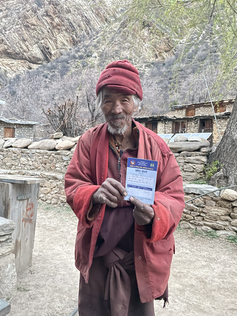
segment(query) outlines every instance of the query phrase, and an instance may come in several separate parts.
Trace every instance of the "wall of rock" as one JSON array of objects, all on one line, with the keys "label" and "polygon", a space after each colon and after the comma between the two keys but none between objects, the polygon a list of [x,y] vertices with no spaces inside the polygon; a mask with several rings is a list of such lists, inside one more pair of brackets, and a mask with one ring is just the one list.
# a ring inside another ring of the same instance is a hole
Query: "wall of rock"
[{"label": "wall of rock", "polygon": [[188,182],[198,180],[204,177],[203,169],[207,161],[207,157],[208,153],[206,152],[200,152],[196,151],[192,152],[184,151],[180,153],[174,153],[176,160],[177,161],[180,168],[183,179],[184,182]]},{"label": "wall of rock", "polygon": [[[0,173],[13,174],[17,174],[29,176],[36,176],[45,179],[45,182],[40,185],[40,189],[39,200],[51,204],[65,204],[64,181],[64,175],[74,152],[67,150],[52,151],[33,149],[22,149],[9,147],[11,148],[4,148],[0,149]],[[203,174],[203,168],[207,159],[207,152],[192,152],[184,151],[180,153],[175,153],[176,158],[181,170],[182,175],[185,182],[192,181],[202,178]]]},{"label": "wall of rock", "polygon": [[[40,186],[39,201],[57,205],[66,205],[64,189],[64,175],[74,152],[67,150],[52,151],[33,149],[8,148],[0,150],[0,173],[24,175],[29,176],[40,177],[46,180]],[[212,230],[216,230],[218,235],[234,235],[237,231],[237,197],[231,201],[225,197],[212,194],[211,196],[205,196],[186,204],[180,225],[183,228],[196,228],[203,231]],[[199,179],[203,177],[203,168],[207,160],[209,148],[200,148],[200,151],[185,151],[174,153],[177,161],[180,167],[185,185],[186,201],[202,193],[206,186],[200,185],[193,185],[196,187],[202,187],[198,191],[197,188],[193,191],[192,186],[189,182]],[[197,146],[195,142],[192,143],[186,142],[188,146]],[[178,142],[175,146],[179,145]]]},{"label": "wall of rock", "polygon": [[[218,188],[212,186],[206,185],[190,185],[184,185],[185,197],[186,204],[180,223],[180,227],[184,229],[195,229],[203,231],[215,231],[218,236],[222,236],[226,237],[231,236],[236,236],[237,230],[237,192],[233,190],[227,189],[222,191],[221,193],[217,192],[197,198],[200,194],[206,193],[213,191]],[[187,202],[193,198],[197,199]]]},{"label": "wall of rock", "polygon": [[73,153],[70,151],[49,151],[45,150],[10,148],[0,150],[0,173],[22,175],[40,177],[46,180],[41,184],[40,191],[39,200],[49,203],[56,204],[61,204],[65,203],[64,184],[64,175]]},{"label": "wall of rock", "polygon": [[14,245],[12,239],[12,234],[15,228],[15,223],[11,220],[0,217],[0,298],[5,300],[11,298],[13,293],[16,289],[17,281],[17,277],[15,263]]}]

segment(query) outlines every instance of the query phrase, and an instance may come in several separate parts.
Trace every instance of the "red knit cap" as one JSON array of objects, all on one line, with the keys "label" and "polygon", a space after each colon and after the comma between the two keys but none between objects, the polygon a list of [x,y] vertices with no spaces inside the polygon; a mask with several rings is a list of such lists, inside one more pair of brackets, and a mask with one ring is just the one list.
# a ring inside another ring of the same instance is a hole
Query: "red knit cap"
[{"label": "red knit cap", "polygon": [[105,86],[120,92],[131,95],[137,95],[142,101],[143,93],[141,84],[138,70],[127,60],[121,61],[115,61],[110,64],[105,68],[100,75],[99,79],[96,86],[96,95],[98,95],[99,91]]}]

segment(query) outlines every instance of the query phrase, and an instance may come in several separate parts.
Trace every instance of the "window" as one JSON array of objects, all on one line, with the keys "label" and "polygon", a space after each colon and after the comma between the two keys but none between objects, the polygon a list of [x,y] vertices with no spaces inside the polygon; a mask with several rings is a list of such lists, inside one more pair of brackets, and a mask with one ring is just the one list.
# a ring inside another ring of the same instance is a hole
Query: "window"
[{"label": "window", "polygon": [[145,127],[146,127],[156,133],[157,133],[157,122],[147,122],[145,123]]},{"label": "window", "polygon": [[226,105],[222,104],[216,104],[215,106],[214,104],[214,109],[215,113],[221,113],[226,111]]},{"label": "window", "polygon": [[195,108],[193,107],[189,107],[187,108],[186,109],[186,116],[190,117],[195,116]]},{"label": "window", "polygon": [[4,127],[4,138],[14,138],[15,136],[15,128]]},{"label": "window", "polygon": [[201,119],[200,122],[199,126],[199,130],[200,134],[202,132],[212,132],[213,130],[213,121],[210,119]]},{"label": "window", "polygon": [[174,123],[173,121],[172,131],[174,134],[177,133],[184,133],[186,132],[186,128],[187,126],[186,121],[175,121]]}]

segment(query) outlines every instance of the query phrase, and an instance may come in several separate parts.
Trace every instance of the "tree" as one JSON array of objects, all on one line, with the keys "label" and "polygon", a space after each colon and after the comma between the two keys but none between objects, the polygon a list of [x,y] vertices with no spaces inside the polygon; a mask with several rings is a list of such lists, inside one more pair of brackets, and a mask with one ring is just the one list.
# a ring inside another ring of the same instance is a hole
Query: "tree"
[{"label": "tree", "polygon": [[220,179],[226,184],[230,185],[237,184],[237,96],[233,107],[232,113],[228,122],[228,124],[224,134],[215,152],[210,155],[210,161],[214,161],[218,160],[222,167],[222,171],[224,178]]},{"label": "tree", "polygon": [[89,123],[93,128],[96,124],[104,122],[102,111],[96,107],[96,98],[95,89],[97,81],[99,77],[100,73],[96,68],[88,68],[83,71],[79,79],[79,86],[78,90],[80,91],[80,101],[81,107],[87,106],[89,113],[88,123]]},{"label": "tree", "polygon": [[78,97],[77,97],[75,102],[70,100],[61,105],[57,105],[55,109],[51,109],[49,108],[46,110],[43,109],[43,113],[44,113],[55,132],[61,131],[65,136],[73,137],[82,133],[82,130],[77,119],[78,103]]},{"label": "tree", "polygon": [[[187,47],[198,44],[201,38],[208,38],[216,43],[217,52],[219,56],[219,73],[213,89],[218,89],[224,85],[226,89],[234,89],[236,94],[237,46],[237,1],[233,0],[136,0],[126,1],[122,2],[126,7],[126,11],[123,18],[127,20],[127,28],[130,33],[136,27],[142,28],[149,23],[151,29],[160,30],[160,38],[170,38],[175,49],[179,47],[181,43]],[[225,178],[225,183],[230,184],[237,183],[237,97],[236,99],[231,116],[227,127],[223,137],[215,152],[210,157],[210,161],[218,160],[223,169],[223,173]],[[180,60],[186,51],[180,52]]]}]

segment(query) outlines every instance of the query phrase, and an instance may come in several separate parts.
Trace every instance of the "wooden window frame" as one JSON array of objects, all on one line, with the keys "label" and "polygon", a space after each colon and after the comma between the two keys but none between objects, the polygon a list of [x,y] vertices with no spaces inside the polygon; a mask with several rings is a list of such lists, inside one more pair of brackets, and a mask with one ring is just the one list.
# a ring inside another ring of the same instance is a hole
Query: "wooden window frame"
[{"label": "wooden window frame", "polygon": [[15,127],[6,127],[8,126],[4,127],[4,138],[15,138]]}]

